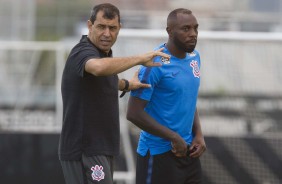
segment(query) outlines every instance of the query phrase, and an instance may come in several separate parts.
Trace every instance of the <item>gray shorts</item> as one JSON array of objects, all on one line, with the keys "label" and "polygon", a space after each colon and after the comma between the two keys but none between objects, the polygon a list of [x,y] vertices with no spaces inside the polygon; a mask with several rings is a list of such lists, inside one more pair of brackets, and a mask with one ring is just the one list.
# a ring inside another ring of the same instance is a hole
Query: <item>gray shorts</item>
[{"label": "gray shorts", "polygon": [[98,155],[94,156],[88,157],[83,154],[82,157],[83,158],[79,161],[61,161],[61,164],[66,184],[97,184],[95,183],[104,184],[113,184],[113,157],[111,156]]}]

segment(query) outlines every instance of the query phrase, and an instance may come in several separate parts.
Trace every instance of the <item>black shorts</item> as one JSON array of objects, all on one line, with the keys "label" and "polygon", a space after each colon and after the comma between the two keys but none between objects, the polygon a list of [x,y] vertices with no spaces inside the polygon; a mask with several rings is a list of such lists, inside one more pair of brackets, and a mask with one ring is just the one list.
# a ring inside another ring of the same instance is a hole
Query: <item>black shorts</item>
[{"label": "black shorts", "polygon": [[113,184],[113,158],[112,156],[108,156],[100,155],[96,156],[88,157],[83,154],[81,160],[79,161],[61,161],[61,164],[66,184],[97,184],[95,183],[104,184]]},{"label": "black shorts", "polygon": [[198,158],[190,158],[189,156],[181,158],[177,157],[170,151],[165,153],[153,156],[148,152],[146,156],[144,157],[138,154],[137,155],[136,179],[136,184],[200,184],[202,180],[202,175],[200,159]]}]

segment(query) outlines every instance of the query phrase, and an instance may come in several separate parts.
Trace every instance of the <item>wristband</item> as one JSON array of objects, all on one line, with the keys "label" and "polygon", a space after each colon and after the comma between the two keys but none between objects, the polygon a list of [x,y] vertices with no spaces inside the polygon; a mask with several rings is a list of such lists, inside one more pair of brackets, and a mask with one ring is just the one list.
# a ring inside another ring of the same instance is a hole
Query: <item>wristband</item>
[{"label": "wristband", "polygon": [[127,91],[129,88],[129,81],[125,79],[120,79],[123,80],[125,83],[125,87],[121,90],[123,91]]},{"label": "wristband", "polygon": [[121,95],[120,94],[120,98],[123,97],[128,90],[129,88],[129,81],[125,79],[120,79],[123,80],[125,83],[125,87],[121,90],[123,91]]}]

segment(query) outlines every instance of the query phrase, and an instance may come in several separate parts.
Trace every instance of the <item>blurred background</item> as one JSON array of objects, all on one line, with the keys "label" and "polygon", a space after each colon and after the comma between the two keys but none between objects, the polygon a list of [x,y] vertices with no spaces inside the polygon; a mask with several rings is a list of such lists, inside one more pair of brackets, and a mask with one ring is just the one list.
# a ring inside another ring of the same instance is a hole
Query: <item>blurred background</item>
[{"label": "blurred background", "polygon": [[[128,56],[146,52],[167,41],[166,26],[166,19],[169,12],[180,7],[191,9],[196,16],[200,25],[197,49],[201,54],[201,84],[198,105],[202,127],[208,149],[201,158],[205,184],[282,184],[282,73],[282,0],[153,0],[110,0],[106,1],[96,0],[0,0],[0,153],[0,184],[7,184],[55,184],[64,183],[57,153],[59,134],[61,129],[62,109],[60,86],[62,72],[66,58],[70,50],[79,40],[82,34],[87,34],[86,22],[94,5],[103,2],[109,2],[117,6],[121,12],[122,29],[113,50],[114,56]],[[116,184],[133,184],[135,176],[135,150],[140,130],[125,119],[126,106],[129,94],[120,100],[121,132],[121,155],[116,161],[114,178]],[[121,78],[131,78],[137,66],[119,75]]]}]

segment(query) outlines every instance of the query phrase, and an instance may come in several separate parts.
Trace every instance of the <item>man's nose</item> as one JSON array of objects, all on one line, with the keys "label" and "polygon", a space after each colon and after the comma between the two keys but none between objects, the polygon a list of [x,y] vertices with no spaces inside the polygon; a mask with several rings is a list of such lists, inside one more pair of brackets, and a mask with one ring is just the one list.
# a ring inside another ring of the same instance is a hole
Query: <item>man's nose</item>
[{"label": "man's nose", "polygon": [[107,28],[105,28],[103,35],[109,37],[110,35],[110,30],[107,26]]},{"label": "man's nose", "polygon": [[198,32],[196,30],[192,29],[190,33],[190,36],[193,37],[197,37]]}]

